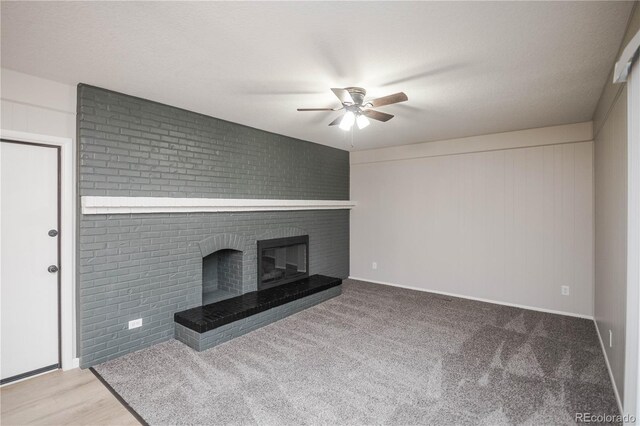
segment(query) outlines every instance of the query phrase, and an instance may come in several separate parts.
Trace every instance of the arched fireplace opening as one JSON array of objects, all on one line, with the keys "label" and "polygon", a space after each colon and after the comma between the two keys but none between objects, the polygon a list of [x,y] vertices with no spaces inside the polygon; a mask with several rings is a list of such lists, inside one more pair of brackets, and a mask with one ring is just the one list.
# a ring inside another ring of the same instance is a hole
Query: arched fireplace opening
[{"label": "arched fireplace opening", "polygon": [[205,305],[242,294],[243,274],[243,255],[242,251],[230,249],[223,249],[214,252],[204,257],[202,261],[202,304]]}]

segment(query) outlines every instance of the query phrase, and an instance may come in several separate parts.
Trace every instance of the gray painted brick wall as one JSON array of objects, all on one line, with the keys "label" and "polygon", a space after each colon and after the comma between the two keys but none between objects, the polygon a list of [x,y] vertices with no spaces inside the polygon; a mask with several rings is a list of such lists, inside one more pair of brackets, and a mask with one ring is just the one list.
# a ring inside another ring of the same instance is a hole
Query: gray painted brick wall
[{"label": "gray painted brick wall", "polygon": [[348,152],[259,130],[180,109],[85,85],[78,85],[78,118],[80,149],[80,168],[79,184],[82,195],[235,198],[310,199],[324,199],[347,200],[349,196],[349,159]]},{"label": "gray painted brick wall", "polygon": [[218,289],[218,257],[217,253],[213,253],[203,258],[202,262],[203,268],[202,274],[203,286],[203,292],[209,292]]},{"label": "gray painted brick wall", "polygon": [[222,250],[217,253],[221,254],[218,264],[218,288],[225,291],[238,294],[242,293],[243,283],[242,275],[243,255],[241,252],[234,250]]},{"label": "gray painted brick wall", "polygon": [[[349,271],[349,210],[326,211],[99,215],[80,215],[78,236],[78,289],[79,347],[82,367],[87,367],[174,337],[173,312],[200,305],[202,294],[202,242],[217,235],[230,234],[242,244],[243,291],[256,290],[256,240],[306,234],[310,236],[310,272],[345,278]],[[347,152],[266,132],[144,100],[84,85],[78,87],[79,195],[311,199],[349,199],[349,168]],[[127,330],[128,320],[143,318],[143,327]]]}]

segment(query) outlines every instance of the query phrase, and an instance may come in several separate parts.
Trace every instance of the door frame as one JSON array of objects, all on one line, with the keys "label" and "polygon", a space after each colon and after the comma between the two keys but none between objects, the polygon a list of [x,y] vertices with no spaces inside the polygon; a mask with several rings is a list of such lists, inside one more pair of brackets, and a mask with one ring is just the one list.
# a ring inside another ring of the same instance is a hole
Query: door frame
[{"label": "door frame", "polygon": [[[640,61],[631,62],[631,68],[627,78],[627,208],[627,311],[624,383],[624,407],[625,413],[637,417],[640,409],[640,329],[638,310],[640,306],[640,142],[640,124],[637,119],[640,108]],[[635,57],[640,51],[640,32],[638,32],[630,44],[635,50]]]},{"label": "door frame", "polygon": [[60,199],[59,204],[59,219],[61,228],[59,244],[60,271],[59,308],[60,324],[59,328],[60,340],[60,361],[63,371],[79,367],[79,360],[76,354],[76,288],[75,284],[76,268],[75,250],[76,242],[75,162],[73,139],[69,138],[0,129],[0,138],[26,144],[45,145],[58,148],[60,153],[59,170]]}]

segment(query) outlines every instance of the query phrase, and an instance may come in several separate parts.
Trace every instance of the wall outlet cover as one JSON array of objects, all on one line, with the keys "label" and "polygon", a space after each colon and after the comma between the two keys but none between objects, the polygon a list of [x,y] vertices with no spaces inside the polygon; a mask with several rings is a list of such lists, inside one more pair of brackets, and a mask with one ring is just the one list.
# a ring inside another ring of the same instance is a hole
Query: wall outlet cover
[{"label": "wall outlet cover", "polygon": [[128,326],[129,329],[132,329],[137,328],[142,326],[142,318],[140,318],[138,319],[129,321]]},{"label": "wall outlet cover", "polygon": [[571,295],[570,294],[570,287],[565,285],[561,286],[561,294],[565,296]]},{"label": "wall outlet cover", "polygon": [[375,270],[377,269],[377,262],[372,262],[372,269]]}]

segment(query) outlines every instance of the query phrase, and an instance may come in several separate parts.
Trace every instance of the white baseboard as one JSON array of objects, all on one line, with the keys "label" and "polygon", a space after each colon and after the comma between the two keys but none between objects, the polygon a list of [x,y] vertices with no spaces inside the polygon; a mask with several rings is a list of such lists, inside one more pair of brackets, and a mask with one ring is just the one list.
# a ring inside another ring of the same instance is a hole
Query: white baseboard
[{"label": "white baseboard", "polygon": [[490,299],[480,298],[464,295],[428,289],[402,285],[388,282],[372,280],[370,279],[349,276],[349,279],[368,282],[413,290],[418,291],[443,295],[477,301],[513,307],[530,310],[548,313],[581,318],[592,320],[595,318],[591,315],[585,315],[562,311],[548,309],[500,301]]},{"label": "white baseboard", "polygon": [[624,416],[623,406],[616,384],[615,380],[610,364],[602,337],[596,320],[594,318],[594,322],[601,347],[604,357],[607,368],[613,387],[614,392],[620,413]]},{"label": "white baseboard", "polygon": [[69,359],[64,359],[62,360],[61,369],[64,371],[66,371],[80,367],[79,366],[79,358],[67,358]]}]

